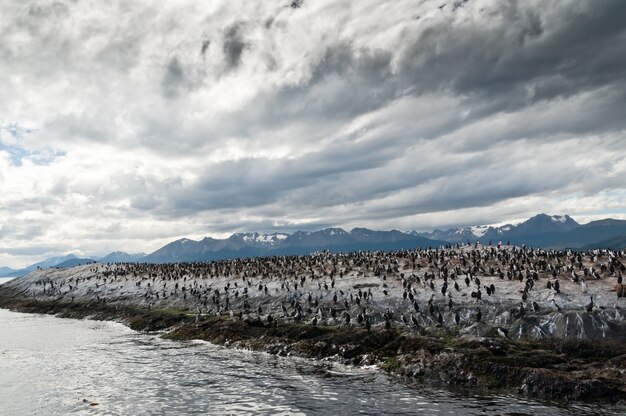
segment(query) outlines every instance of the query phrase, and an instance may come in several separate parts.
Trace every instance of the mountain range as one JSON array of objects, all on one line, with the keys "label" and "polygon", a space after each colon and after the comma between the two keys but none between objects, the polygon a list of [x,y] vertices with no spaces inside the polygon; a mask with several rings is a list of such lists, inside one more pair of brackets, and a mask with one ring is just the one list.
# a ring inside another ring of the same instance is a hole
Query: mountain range
[{"label": "mountain range", "polygon": [[517,225],[509,224],[497,227],[491,226],[474,226],[444,230],[437,230],[426,233],[418,233],[412,230],[411,234],[446,241],[451,243],[464,242],[480,242],[484,244],[500,242],[552,249],[574,248],[581,249],[606,248],[623,249],[626,244],[626,220],[604,219],[590,222],[582,225],[578,223],[568,215],[553,215],[539,214]]},{"label": "mountain range", "polygon": [[417,235],[413,235],[396,230],[388,231],[376,231],[363,228],[356,228],[348,232],[340,228],[329,228],[313,232],[303,231],[298,231],[291,234],[278,233],[270,234],[248,233],[237,233],[226,239],[214,239],[209,237],[196,241],[184,238],[170,243],[145,257],[143,261],[148,262],[203,261],[230,258],[236,258],[279,255],[300,255],[309,254],[316,251],[326,250],[332,252],[342,252],[364,250],[394,250],[416,248],[436,247],[447,243],[443,241],[437,241]]},{"label": "mountain range", "polygon": [[280,255],[302,255],[324,250],[332,252],[344,252],[364,250],[393,250],[434,247],[458,243],[477,242],[484,244],[506,243],[551,249],[569,248],[586,250],[598,248],[626,249],[626,220],[606,219],[580,224],[567,215],[555,215],[539,214],[521,223],[498,226],[477,225],[429,232],[377,231],[364,228],[355,228],[348,232],[338,227],[315,231],[297,231],[291,234],[283,233],[260,234],[256,233],[236,233],[225,239],[216,239],[208,237],[198,241],[184,238],[172,242],[149,254],[141,253],[133,254],[117,251],[103,257],[79,258],[72,254],[47,259],[18,270],[5,267],[0,268],[0,276],[22,276],[38,268],[55,267],[71,267],[96,261],[103,263],[124,262],[144,262],[153,263],[207,261],[222,259]]},{"label": "mountain range", "polygon": [[48,268],[52,267],[67,268],[95,262],[107,263],[120,262],[135,262],[140,260],[147,255],[144,253],[130,254],[122,252],[113,252],[105,256],[89,258],[79,258],[73,254],[48,258],[40,262],[35,263],[21,269],[15,269],[8,267],[0,267],[0,277],[8,277],[6,276],[17,277],[24,276],[39,268]]}]

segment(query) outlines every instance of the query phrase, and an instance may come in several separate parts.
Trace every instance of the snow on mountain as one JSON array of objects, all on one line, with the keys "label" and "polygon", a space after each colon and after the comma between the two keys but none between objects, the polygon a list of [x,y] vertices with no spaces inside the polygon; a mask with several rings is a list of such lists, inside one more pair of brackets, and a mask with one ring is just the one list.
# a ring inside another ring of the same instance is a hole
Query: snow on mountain
[{"label": "snow on mountain", "polygon": [[324,250],[334,251],[385,250],[412,249],[416,247],[437,247],[443,245],[443,241],[435,241],[416,235],[410,235],[396,230],[386,231],[375,231],[362,228],[355,228],[349,233],[340,228],[329,228],[317,231],[297,231],[290,235],[285,233],[260,234],[256,233],[237,233],[226,239],[221,240],[208,238],[198,241],[182,239],[170,243],[142,259],[147,262],[202,261],[215,259],[253,257],[267,255],[301,255]]},{"label": "snow on mountain", "polygon": [[[199,241],[183,238],[172,242],[141,259],[141,254],[129,254],[121,252],[112,253],[99,260],[116,261],[166,262],[183,261],[203,261],[215,259],[251,257],[269,255],[300,255],[322,250],[341,251],[410,249],[417,247],[437,247],[447,244],[474,242],[497,244],[499,242],[549,248],[582,247],[592,243],[600,242],[596,246],[607,244],[618,246],[626,232],[626,221],[608,219],[596,221],[583,225],[579,224],[567,215],[552,215],[540,214],[518,224],[478,225],[427,232],[403,232],[395,230],[387,231],[377,231],[364,228],[355,228],[348,232],[340,228],[328,228],[316,231],[297,231],[291,234],[283,233],[236,233],[225,239],[217,239],[206,237]],[[34,264],[23,270],[15,271],[11,269],[1,270],[14,275],[23,275],[38,267],[49,267],[76,257],[74,254],[62,257],[54,258]]]},{"label": "snow on mountain", "polygon": [[480,226],[470,226],[469,228],[471,233],[475,236],[480,238],[486,234],[490,227],[488,226],[482,225]]},{"label": "snow on mountain", "polygon": [[235,234],[241,236],[244,242],[249,243],[254,243],[274,245],[290,236],[284,233],[260,234],[256,232],[255,233]]},{"label": "snow on mountain", "polygon": [[542,245],[546,244],[550,241],[557,241],[556,235],[574,230],[581,226],[568,215],[555,215],[539,214],[527,220],[517,224],[506,224],[498,226],[478,225],[474,225],[462,228],[450,229],[443,231],[439,230],[435,230],[429,233],[417,233],[427,238],[441,240],[453,243],[472,241],[480,241],[484,243],[491,241],[494,243],[505,240],[520,244]]}]

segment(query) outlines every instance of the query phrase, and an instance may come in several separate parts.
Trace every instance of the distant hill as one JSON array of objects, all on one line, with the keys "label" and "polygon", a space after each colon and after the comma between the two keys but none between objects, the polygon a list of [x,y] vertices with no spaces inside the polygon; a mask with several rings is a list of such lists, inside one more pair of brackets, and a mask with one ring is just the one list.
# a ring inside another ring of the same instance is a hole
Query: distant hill
[{"label": "distant hill", "polygon": [[131,254],[124,252],[119,251],[115,251],[110,253],[105,256],[95,259],[100,263],[110,263],[131,262],[135,262],[139,261],[146,256],[146,253],[135,253]]},{"label": "distant hill", "polygon": [[343,252],[363,250],[394,250],[433,247],[438,247],[447,243],[401,232],[396,230],[388,231],[376,231],[363,228],[356,228],[349,232],[339,228],[330,228],[313,232],[298,231],[292,234],[281,234],[237,233],[226,239],[215,239],[207,237],[199,241],[184,239],[177,240],[168,244],[143,258],[142,261],[155,263],[160,262],[195,261],[207,261],[220,259],[280,255],[302,255],[324,250],[335,252]]},{"label": "distant hill", "polygon": [[18,271],[9,267],[0,267],[0,277],[14,276],[14,273]]},{"label": "distant hill", "polygon": [[622,250],[626,249],[626,234],[619,236],[606,240],[601,241],[596,243],[589,244],[581,249],[585,250],[589,250],[601,248],[610,248],[614,250]]},{"label": "distant hill", "polygon": [[96,261],[92,259],[86,258],[72,258],[55,265],[52,267],[59,268],[70,268],[82,265],[95,263]]},{"label": "distant hill", "polygon": [[4,274],[0,275],[0,277],[5,276],[10,276],[19,277],[24,276],[37,269],[38,268],[46,268],[53,267],[67,260],[75,259],[77,257],[73,254],[68,254],[68,255],[53,257],[44,260],[30,265],[24,268],[15,270],[11,268],[11,272],[8,274]]},{"label": "distant hill", "polygon": [[44,268],[53,267],[60,263],[65,262],[63,261],[74,259],[78,257],[73,254],[68,254],[68,255],[53,257],[47,259],[40,262],[35,263],[25,268],[25,269],[30,270],[34,270],[38,268]]}]

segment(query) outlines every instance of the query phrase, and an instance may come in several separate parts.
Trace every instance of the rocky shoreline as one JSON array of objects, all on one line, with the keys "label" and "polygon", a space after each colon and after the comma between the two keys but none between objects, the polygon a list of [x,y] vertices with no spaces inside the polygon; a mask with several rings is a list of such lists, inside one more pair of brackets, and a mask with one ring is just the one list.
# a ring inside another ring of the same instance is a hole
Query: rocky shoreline
[{"label": "rocky shoreline", "polygon": [[98,306],[76,303],[34,302],[9,300],[4,293],[0,300],[0,306],[19,312],[52,314],[62,318],[83,318],[121,322],[136,330],[145,331],[165,331],[162,336],[174,340],[189,340],[198,339],[229,347],[256,350],[278,355],[330,360],[353,365],[376,365],[391,374],[414,380],[518,394],[543,399],[591,401],[598,400],[613,404],[626,402],[626,381],[623,370],[626,366],[626,346],[617,342],[598,342],[569,340],[561,343],[554,340],[512,341],[496,338],[423,336],[403,333],[397,330],[348,330],[332,327],[314,327],[302,324],[284,323],[273,326],[254,320],[238,321],[207,316],[197,321],[193,315],[177,310],[151,310],[109,306]]},{"label": "rocky shoreline", "polygon": [[[340,257],[345,267],[333,255],[227,262],[212,264],[167,266],[92,265],[62,270],[44,269],[0,287],[0,307],[22,312],[52,314],[61,317],[119,321],[138,331],[163,331],[162,336],[175,340],[199,339],[230,347],[256,350],[284,356],[297,356],[356,365],[377,365],[388,373],[413,380],[510,393],[546,399],[626,403],[626,340],[619,303],[608,309],[606,302],[619,300],[614,287],[621,261],[607,253],[608,267],[600,253],[580,255],[581,264],[566,270],[567,258],[562,259],[563,268],[541,270],[538,260],[510,278],[488,272],[489,262],[477,273],[431,260],[440,253],[421,252],[417,257],[406,253],[360,255],[375,261],[362,268],[363,258]],[[583,297],[577,293],[579,284],[563,278],[572,274],[597,274],[599,279],[589,280]],[[559,311],[548,310],[545,305],[555,299],[554,289],[547,289],[544,280],[561,280]],[[516,300],[530,296],[539,309],[520,314],[519,307],[532,300]],[[476,291],[491,284],[498,294],[476,299]],[[598,305],[585,312],[583,300],[591,290]],[[463,266],[465,253],[459,251],[444,255]],[[269,264],[287,264],[291,269],[271,270]],[[540,254],[517,252],[534,259],[550,258]],[[297,270],[294,261],[310,264]],[[454,296],[441,289],[451,286]],[[598,262],[598,271],[588,262]],[[481,278],[483,286],[473,282]],[[475,317],[477,309],[484,317]]]}]

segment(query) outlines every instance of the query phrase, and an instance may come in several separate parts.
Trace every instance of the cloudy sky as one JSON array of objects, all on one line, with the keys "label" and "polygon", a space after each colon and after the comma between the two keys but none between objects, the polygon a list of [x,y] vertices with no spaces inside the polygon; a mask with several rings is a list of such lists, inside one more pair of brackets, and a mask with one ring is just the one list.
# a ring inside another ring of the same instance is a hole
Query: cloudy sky
[{"label": "cloudy sky", "polygon": [[407,230],[512,221],[542,212],[569,214],[582,221],[600,217],[626,218],[626,1],[440,0],[306,0],[291,8],[291,0],[238,1],[8,0],[0,1],[0,266],[22,266],[43,258],[68,252],[92,255],[118,250],[149,252],[178,237],[222,237],[238,231],[289,231],[333,226]]}]

